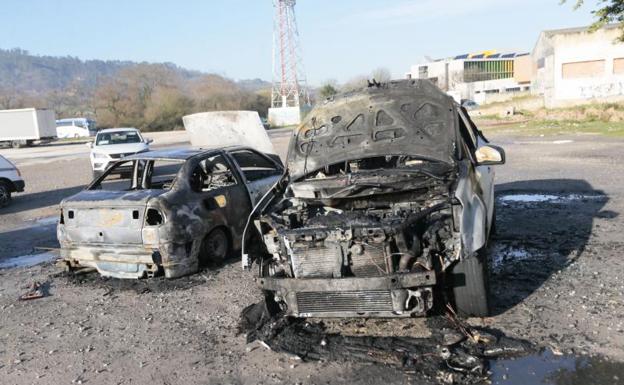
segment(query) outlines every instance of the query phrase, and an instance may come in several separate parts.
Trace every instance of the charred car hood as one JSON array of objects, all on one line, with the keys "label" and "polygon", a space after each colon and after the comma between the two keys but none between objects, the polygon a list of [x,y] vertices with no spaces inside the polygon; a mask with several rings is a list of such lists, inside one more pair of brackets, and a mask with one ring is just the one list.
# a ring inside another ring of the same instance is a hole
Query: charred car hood
[{"label": "charred car hood", "polygon": [[69,205],[73,207],[92,207],[97,202],[97,207],[110,206],[139,206],[147,204],[149,200],[166,192],[163,190],[148,190],[126,191],[85,190],[60,202],[62,207]]},{"label": "charred car hood", "polygon": [[427,80],[413,80],[391,82],[378,87],[372,87],[359,91],[339,95],[314,108],[295,132],[289,146],[288,165],[291,180],[295,180],[311,172],[336,163],[358,158],[391,155],[408,155],[453,164],[456,135],[455,111],[452,99]]}]

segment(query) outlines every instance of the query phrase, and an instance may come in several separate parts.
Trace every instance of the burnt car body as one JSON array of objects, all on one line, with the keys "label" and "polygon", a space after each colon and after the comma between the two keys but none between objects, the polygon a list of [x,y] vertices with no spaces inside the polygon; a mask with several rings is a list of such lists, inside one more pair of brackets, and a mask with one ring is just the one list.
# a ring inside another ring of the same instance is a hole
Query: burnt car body
[{"label": "burnt car body", "polygon": [[243,267],[249,268],[255,262],[259,268],[258,283],[269,303],[294,317],[404,317],[424,315],[433,307],[435,293],[450,291],[457,309],[463,315],[487,315],[487,271],[483,253],[493,221],[494,196],[493,165],[504,163],[504,150],[489,143],[470,119],[465,110],[430,82],[425,80],[407,80],[374,85],[363,90],[335,96],[313,109],[292,136],[289,148],[286,174],[257,206],[250,218],[246,231],[262,238],[264,247],[244,246]]},{"label": "burnt car body", "polygon": [[[127,157],[117,162],[83,191],[61,202],[61,216],[56,233],[61,246],[61,257],[69,269],[87,267],[96,268],[101,275],[122,278],[137,278],[152,276],[162,270],[168,279],[196,272],[201,262],[218,262],[227,256],[230,250],[240,249],[242,234],[249,214],[256,201],[283,175],[283,166],[277,156],[263,153],[247,147],[229,147],[209,150],[190,149],[147,152]],[[119,168],[132,171],[123,173],[115,172]]]}]

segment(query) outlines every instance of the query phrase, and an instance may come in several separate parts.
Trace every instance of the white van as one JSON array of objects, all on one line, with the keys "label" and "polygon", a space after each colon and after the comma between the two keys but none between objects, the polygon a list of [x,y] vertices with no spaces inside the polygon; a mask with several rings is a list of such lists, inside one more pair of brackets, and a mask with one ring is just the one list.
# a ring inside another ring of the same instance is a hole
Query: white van
[{"label": "white van", "polygon": [[56,120],[56,130],[58,138],[72,138],[89,137],[93,136],[97,133],[96,124],[94,120],[86,118],[71,118],[65,119]]},{"label": "white van", "polygon": [[17,168],[7,159],[0,155],[0,207],[3,207],[9,204],[11,200],[11,194],[14,192],[24,192],[25,183],[21,176],[21,174]]}]

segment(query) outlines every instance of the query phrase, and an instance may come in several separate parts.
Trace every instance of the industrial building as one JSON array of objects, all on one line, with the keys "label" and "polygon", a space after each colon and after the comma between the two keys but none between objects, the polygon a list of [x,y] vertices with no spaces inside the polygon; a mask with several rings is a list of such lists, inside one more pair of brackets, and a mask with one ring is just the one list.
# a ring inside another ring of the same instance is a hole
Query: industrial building
[{"label": "industrial building", "polygon": [[435,60],[425,63],[412,66],[408,78],[430,79],[442,89],[453,95],[457,99],[472,99],[481,104],[494,95],[509,93],[513,93],[530,90],[532,67],[531,56],[527,53],[498,53],[494,51],[487,51],[478,53],[460,55],[450,58]]},{"label": "industrial building", "polygon": [[606,26],[594,32],[590,32],[588,27],[543,31],[540,35],[534,48],[532,55],[534,63],[534,75],[532,89],[532,93],[536,95],[543,95],[545,107],[555,107],[575,104],[591,100],[602,101],[621,99],[624,94],[624,44],[617,40],[621,33],[619,26],[614,24]]},{"label": "industrial building", "polygon": [[548,30],[540,33],[532,53],[511,53],[503,54],[492,51],[460,55],[450,58],[435,60],[412,66],[407,76],[411,78],[429,79],[457,99],[471,99],[481,104],[509,99],[519,92],[530,93],[537,96],[543,96],[543,105],[550,108],[596,101],[614,101],[624,99],[624,44],[618,38],[622,35],[618,24],[609,24],[593,32],[588,27]]}]

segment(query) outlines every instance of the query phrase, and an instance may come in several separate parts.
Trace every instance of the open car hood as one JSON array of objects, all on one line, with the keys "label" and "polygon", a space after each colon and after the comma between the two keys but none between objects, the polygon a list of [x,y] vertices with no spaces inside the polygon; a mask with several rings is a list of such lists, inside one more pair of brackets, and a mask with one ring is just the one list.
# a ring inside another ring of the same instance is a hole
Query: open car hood
[{"label": "open car hood", "polygon": [[216,111],[214,112],[206,112],[189,115],[183,117],[183,122],[186,130],[189,134],[191,143],[194,147],[209,148],[236,146],[243,146],[250,147],[265,153],[272,154],[277,154],[261,121],[257,112],[253,111]]},{"label": "open car hood", "polygon": [[391,82],[378,87],[371,87],[358,91],[338,95],[313,109],[296,131],[290,143],[288,155],[288,167],[291,180],[295,180],[311,172],[336,163],[361,158],[390,155],[408,155],[421,157],[425,159],[453,164],[456,135],[455,107],[452,98],[440,90],[428,80],[404,80]]}]

